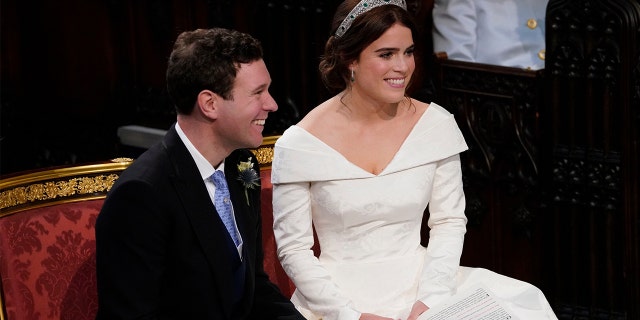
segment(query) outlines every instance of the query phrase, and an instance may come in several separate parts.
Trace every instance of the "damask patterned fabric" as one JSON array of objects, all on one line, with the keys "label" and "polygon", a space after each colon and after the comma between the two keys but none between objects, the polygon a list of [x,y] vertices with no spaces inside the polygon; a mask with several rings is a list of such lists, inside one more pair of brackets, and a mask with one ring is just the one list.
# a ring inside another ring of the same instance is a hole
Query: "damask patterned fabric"
[{"label": "damask patterned fabric", "polygon": [[65,320],[74,320],[95,319],[97,308],[97,297],[95,271],[95,237],[94,230],[96,218],[104,200],[91,200],[28,210],[4,217],[0,221],[0,272],[4,294],[4,302],[8,318],[12,320],[58,319]]}]

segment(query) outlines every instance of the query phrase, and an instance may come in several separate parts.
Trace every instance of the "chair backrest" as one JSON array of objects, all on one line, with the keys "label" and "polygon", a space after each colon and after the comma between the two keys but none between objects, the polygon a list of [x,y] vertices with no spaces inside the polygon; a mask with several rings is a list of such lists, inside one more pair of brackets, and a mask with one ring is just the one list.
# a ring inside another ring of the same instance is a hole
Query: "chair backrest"
[{"label": "chair backrest", "polygon": [[107,193],[121,172],[131,163],[131,159],[121,158],[106,162],[60,168],[52,168],[11,175],[0,180],[0,320],[43,319],[94,319],[97,308],[95,269],[95,221]]}]

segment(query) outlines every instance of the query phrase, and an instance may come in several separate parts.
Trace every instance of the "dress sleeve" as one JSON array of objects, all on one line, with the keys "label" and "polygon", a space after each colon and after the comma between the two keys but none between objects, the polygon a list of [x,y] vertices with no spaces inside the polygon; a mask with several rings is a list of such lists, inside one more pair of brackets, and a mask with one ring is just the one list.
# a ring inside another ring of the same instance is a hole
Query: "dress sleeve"
[{"label": "dress sleeve", "polygon": [[[292,280],[297,289],[296,293],[303,296],[306,305],[299,306],[309,310],[326,320],[338,319],[343,320],[359,319],[360,313],[354,309],[351,301],[342,294],[340,289],[334,284],[329,274],[314,255],[312,248],[314,241],[312,222],[310,187],[310,182],[291,182],[289,183],[273,183],[273,192],[274,233],[277,246],[277,253],[284,270]],[[289,166],[295,166],[296,162],[279,157],[280,161],[274,162],[273,166],[282,165],[289,170]],[[275,167],[272,174],[278,174],[279,170]],[[278,177],[272,177],[272,181],[279,181]]]},{"label": "dress sleeve", "polygon": [[459,154],[438,161],[433,183],[432,194],[429,204],[430,216],[428,220],[428,225],[430,229],[425,266],[422,273],[419,291],[419,299],[428,306],[433,307],[439,304],[455,293],[455,277],[459,267],[466,230],[465,201],[463,189],[461,167]]},{"label": "dress sleeve", "polygon": [[477,38],[476,32],[477,22],[475,0],[435,0],[432,13],[433,21],[433,39],[435,52],[446,52],[449,59],[467,61],[475,61],[476,56]]}]

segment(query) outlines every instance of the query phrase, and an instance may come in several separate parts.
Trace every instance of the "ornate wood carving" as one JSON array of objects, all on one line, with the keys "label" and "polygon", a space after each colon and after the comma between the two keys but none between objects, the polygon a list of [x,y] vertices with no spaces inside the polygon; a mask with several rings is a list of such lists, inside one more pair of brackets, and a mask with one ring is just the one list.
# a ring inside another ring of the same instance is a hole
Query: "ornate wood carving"
[{"label": "ornate wood carving", "polygon": [[[466,210],[472,226],[479,224],[484,216],[496,209],[495,196],[523,200],[513,202],[514,206],[507,209],[515,226],[527,229],[532,220],[534,202],[526,199],[536,194],[538,169],[538,148],[539,144],[538,121],[541,82],[539,72],[456,61],[441,60],[439,63],[438,102],[455,114],[469,146],[469,151],[462,154],[467,198],[471,204]],[[487,189],[491,189],[492,195],[486,195]]]},{"label": "ornate wood carving", "polygon": [[78,166],[70,166],[17,174],[0,180],[0,216],[8,215],[21,210],[59,203],[72,202],[94,198],[99,199],[104,198],[119,176],[121,172],[129,166],[133,159],[127,158],[117,158],[110,161]]},{"label": "ornate wood carving", "polygon": [[589,319],[633,319],[640,318],[638,303],[640,299],[639,238],[639,208],[638,147],[640,140],[640,44],[640,3],[636,0],[551,0],[547,8],[546,65],[548,101],[542,113],[541,120],[544,124],[543,177],[545,195],[545,218],[548,222],[548,261],[550,265],[547,280],[550,290],[549,295],[562,307],[557,315],[561,318],[572,318],[580,313]]},{"label": "ornate wood carving", "polygon": [[[469,220],[462,264],[485,267],[535,284],[539,284],[539,276],[536,270],[540,265],[538,239],[541,234],[537,231],[539,203],[539,150],[540,146],[539,119],[540,103],[542,99],[542,72],[505,67],[449,60],[440,56],[435,61],[437,76],[435,80],[437,95],[433,101],[448,109],[454,114],[469,146],[469,150],[461,154],[467,207],[465,212]],[[523,259],[518,255],[527,252],[527,257]]]}]

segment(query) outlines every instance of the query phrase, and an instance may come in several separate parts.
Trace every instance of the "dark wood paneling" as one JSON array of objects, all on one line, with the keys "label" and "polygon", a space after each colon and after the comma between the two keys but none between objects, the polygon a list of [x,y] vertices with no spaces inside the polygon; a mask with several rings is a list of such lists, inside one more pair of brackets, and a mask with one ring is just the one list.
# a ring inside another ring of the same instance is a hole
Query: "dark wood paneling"
[{"label": "dark wood paneling", "polygon": [[469,221],[462,264],[484,267],[533,283],[545,292],[560,319],[639,319],[640,283],[639,255],[640,238],[638,151],[640,138],[640,5],[637,1],[551,0],[547,10],[546,69],[538,72],[436,58],[435,100],[454,113],[470,148],[461,155]]},{"label": "dark wood paneling", "polygon": [[542,94],[543,75],[541,71],[529,71],[513,68],[449,60],[443,57],[436,57],[436,79],[437,97],[434,102],[442,105],[454,114],[470,148],[461,155],[467,204],[468,230],[462,260],[463,265],[483,267],[538,285],[542,285],[541,268],[541,240],[539,211],[540,207],[539,164],[540,131],[538,118]]},{"label": "dark wood paneling", "polygon": [[551,0],[547,9],[546,66],[548,99],[540,121],[546,124],[543,138],[545,198],[547,202],[546,215],[549,222],[547,244],[549,254],[547,275],[554,301],[568,307],[559,317],[570,319],[580,307],[587,308],[594,319],[609,319],[597,315],[610,314],[631,319],[639,319],[639,231],[638,144],[640,140],[640,4],[636,1],[614,0],[607,1],[587,0]]}]

